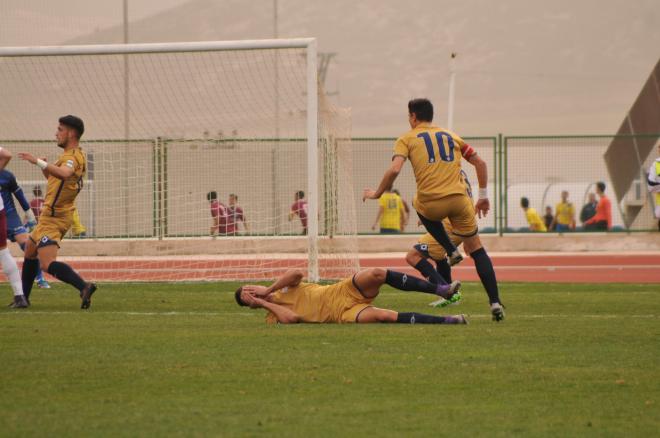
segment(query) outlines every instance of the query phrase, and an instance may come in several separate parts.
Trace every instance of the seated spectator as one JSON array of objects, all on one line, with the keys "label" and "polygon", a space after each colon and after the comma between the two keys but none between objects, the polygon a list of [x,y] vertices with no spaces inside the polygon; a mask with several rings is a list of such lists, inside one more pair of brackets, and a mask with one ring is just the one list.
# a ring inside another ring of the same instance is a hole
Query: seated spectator
[{"label": "seated spectator", "polygon": [[553,222],[552,229],[559,232],[563,232],[575,229],[575,209],[572,203],[568,201],[568,192],[564,190],[561,194],[561,201],[556,206],[555,212],[556,214]]},{"label": "seated spectator", "polygon": [[524,196],[521,200],[521,206],[525,212],[527,221],[529,225],[529,230],[532,231],[546,232],[547,230],[545,225],[534,208],[529,207],[529,200]]},{"label": "seated spectator", "polygon": [[551,206],[546,206],[546,209],[544,217],[543,216],[544,223],[548,231],[553,231],[554,229],[554,215],[552,214],[552,210]]},{"label": "seated spectator", "polygon": [[585,230],[594,231],[607,231],[611,229],[612,225],[611,203],[609,199],[605,194],[606,186],[604,182],[598,182],[596,185],[596,192],[599,196],[599,200],[596,209],[596,214],[585,222]]},{"label": "seated spectator", "polygon": [[596,213],[597,202],[595,193],[588,193],[588,201],[582,208],[580,215],[580,220],[584,227],[585,222],[593,217]]}]

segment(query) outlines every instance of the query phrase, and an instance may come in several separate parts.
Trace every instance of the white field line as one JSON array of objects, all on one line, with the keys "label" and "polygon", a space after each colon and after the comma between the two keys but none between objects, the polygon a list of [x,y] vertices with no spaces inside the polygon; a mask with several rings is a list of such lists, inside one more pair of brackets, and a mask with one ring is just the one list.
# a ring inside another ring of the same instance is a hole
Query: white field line
[{"label": "white field line", "polygon": [[[535,265],[528,265],[526,266],[494,266],[496,270],[500,271],[535,270],[545,270],[549,271],[564,270],[581,270],[585,269],[594,270],[639,270],[660,269],[659,265],[561,265],[557,266]],[[76,267],[79,272],[126,272],[130,273],[143,272],[169,272],[173,273],[182,272],[202,272],[215,271],[222,272],[226,270],[234,272],[254,272],[254,267],[246,267],[244,268],[229,266],[225,268],[220,267],[200,268],[163,268],[159,269],[137,268],[122,268],[118,269],[108,268]],[[407,265],[391,265],[379,267],[385,269],[414,269]],[[461,271],[474,270],[474,266],[458,266],[451,269]],[[287,267],[276,267],[271,270],[285,270]],[[346,268],[340,267],[336,267],[334,270],[342,270]],[[322,268],[328,270],[333,270],[332,268]]]},{"label": "white field line", "polygon": [[[15,310],[15,311],[0,312],[0,316],[47,315],[83,315],[87,314],[102,315],[146,316],[255,316],[261,316],[260,312],[181,312],[177,311],[155,312],[112,311],[32,311]],[[660,315],[648,314],[637,314],[633,315],[617,314],[592,314],[578,315],[556,314],[517,314],[513,315],[509,315],[507,319],[532,319],[561,318],[565,319],[572,318],[605,319],[625,319],[629,318],[642,319],[659,319]],[[491,314],[465,314],[469,318],[491,318]]]}]

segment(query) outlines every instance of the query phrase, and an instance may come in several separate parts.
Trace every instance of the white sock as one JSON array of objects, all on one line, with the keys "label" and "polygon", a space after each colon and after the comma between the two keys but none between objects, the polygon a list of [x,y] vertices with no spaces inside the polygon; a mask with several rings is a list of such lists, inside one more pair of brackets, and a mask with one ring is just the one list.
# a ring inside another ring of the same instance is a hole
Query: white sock
[{"label": "white sock", "polygon": [[18,296],[23,295],[21,276],[15,260],[11,255],[8,248],[0,249],[0,261],[2,265],[3,271],[7,277],[10,283],[14,293],[14,296]]}]

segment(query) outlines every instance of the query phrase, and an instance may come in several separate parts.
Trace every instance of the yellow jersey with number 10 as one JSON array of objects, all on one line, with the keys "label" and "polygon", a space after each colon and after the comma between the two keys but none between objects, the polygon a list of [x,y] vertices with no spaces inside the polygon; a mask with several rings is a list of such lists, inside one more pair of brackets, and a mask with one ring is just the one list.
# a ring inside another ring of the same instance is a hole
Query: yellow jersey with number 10
[{"label": "yellow jersey with number 10", "polygon": [[425,122],[398,138],[394,147],[394,156],[401,156],[410,160],[415,176],[417,187],[417,202],[422,203],[439,199],[452,195],[466,193],[466,186],[460,174],[462,153],[464,148],[470,148],[457,134]]}]

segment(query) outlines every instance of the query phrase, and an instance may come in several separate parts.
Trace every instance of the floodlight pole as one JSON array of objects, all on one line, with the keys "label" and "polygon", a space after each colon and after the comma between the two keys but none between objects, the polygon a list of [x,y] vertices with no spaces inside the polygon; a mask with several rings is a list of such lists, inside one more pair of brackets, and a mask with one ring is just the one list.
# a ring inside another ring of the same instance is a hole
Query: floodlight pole
[{"label": "floodlight pole", "polygon": [[453,130],[454,109],[455,87],[455,79],[456,75],[455,68],[455,59],[457,56],[457,52],[452,52],[450,62],[450,69],[449,92],[448,99],[447,122],[447,129]]}]

